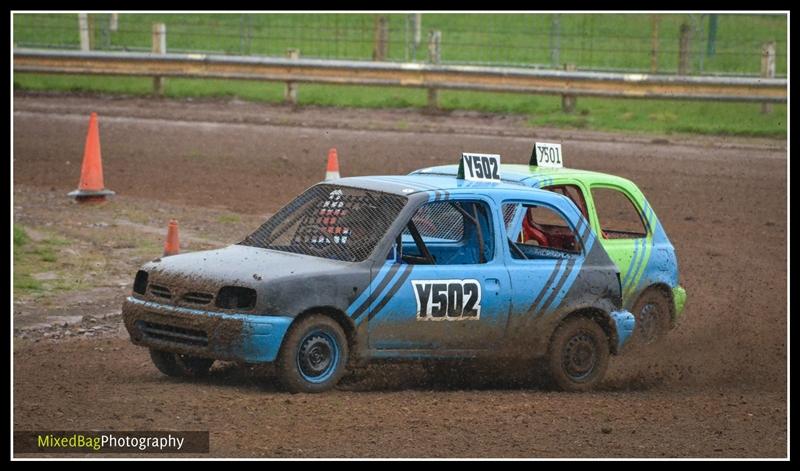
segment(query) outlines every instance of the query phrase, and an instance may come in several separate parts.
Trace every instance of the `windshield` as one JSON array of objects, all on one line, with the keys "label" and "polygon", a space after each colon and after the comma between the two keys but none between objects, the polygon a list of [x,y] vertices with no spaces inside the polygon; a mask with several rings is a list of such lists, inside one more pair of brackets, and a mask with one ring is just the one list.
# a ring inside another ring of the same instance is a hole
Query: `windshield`
[{"label": "windshield", "polygon": [[369,256],[407,202],[407,197],[376,191],[330,184],[319,184],[312,187],[281,209],[239,244],[250,246],[352,262],[364,261]]}]

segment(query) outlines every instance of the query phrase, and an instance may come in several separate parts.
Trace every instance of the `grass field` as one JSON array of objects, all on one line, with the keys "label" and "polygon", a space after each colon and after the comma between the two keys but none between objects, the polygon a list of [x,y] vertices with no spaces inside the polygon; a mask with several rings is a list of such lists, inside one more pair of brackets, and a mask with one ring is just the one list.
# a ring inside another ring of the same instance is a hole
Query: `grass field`
[{"label": "grass field", "polygon": [[[684,133],[776,137],[787,137],[787,105],[774,105],[772,114],[761,114],[759,104],[620,99],[578,98],[576,112],[568,115],[561,111],[561,97],[455,91],[440,91],[441,107],[447,110],[463,109],[497,113],[527,114],[529,125],[663,134]],[[315,85],[299,85],[299,101],[300,105],[345,106],[368,108],[424,108],[427,104],[426,91],[417,89]],[[152,94],[152,80],[147,78],[113,78],[24,74],[15,74],[14,85],[17,90],[42,91],[95,92],[139,96]],[[193,97],[216,98],[238,98],[246,100],[279,103],[283,102],[284,84],[263,82],[186,79],[166,79],[166,97],[182,99]]]},{"label": "grass field", "polygon": [[[30,228],[13,225],[13,253],[14,275],[13,280],[15,297],[32,295],[38,297],[55,292],[69,291],[86,287],[80,271],[94,267],[98,260],[79,256],[70,248],[73,242],[58,235],[41,231],[34,231]],[[36,233],[36,238],[32,237],[29,233]]]},{"label": "grass field", "polygon": [[[616,68],[650,70],[653,26],[653,14],[429,14],[422,14],[420,43],[415,49],[412,25],[407,14],[389,14],[389,60],[426,60],[427,33],[432,30],[442,31],[441,55],[444,62],[543,65],[576,64],[578,68]],[[371,60],[373,51],[375,14],[120,14],[117,31],[110,31],[108,14],[93,14],[92,18],[93,46],[98,49],[150,50],[151,44],[151,24],[158,22],[166,23],[168,51],[211,51],[233,54],[284,55],[287,48],[298,48],[304,57],[315,57]],[[692,71],[707,73],[759,74],[760,52],[762,43],[776,40],[778,55],[776,65],[779,76],[786,74],[787,15],[718,15],[713,52],[708,49],[711,15],[659,14],[658,19],[658,71],[670,73],[677,69],[680,24],[685,22],[692,27],[691,41]],[[79,48],[77,14],[15,14],[14,19],[14,43],[22,47]]]},{"label": "grass field", "polygon": [[[551,66],[553,61],[577,64],[579,68],[650,69],[653,15],[594,14],[590,15],[508,14],[422,14],[422,42],[415,52],[407,14],[389,14],[390,32],[389,60],[426,60],[425,39],[429,30],[442,30],[442,61]],[[168,51],[208,51],[238,54],[283,55],[288,47],[299,48],[302,56],[371,60],[375,14],[275,14],[267,15],[215,14],[120,14],[117,32],[109,31],[109,14],[94,14],[92,18],[94,48],[117,50],[149,50],[152,22],[167,23]],[[559,97],[451,91],[440,92],[442,108],[525,114],[532,126],[556,126],[588,129],[662,133],[678,132],[785,137],[787,128],[787,106],[776,105],[772,114],[761,114],[759,104],[579,98],[575,114],[563,114]],[[786,74],[786,15],[719,15],[714,55],[708,55],[709,15],[658,15],[659,46],[658,65],[660,72],[672,72],[677,66],[678,29],[683,21],[693,25],[692,70],[707,73],[754,74],[759,72],[761,43],[772,40],[777,42],[777,74]],[[426,91],[418,89],[301,85],[299,99],[302,105],[421,108],[426,105]],[[152,80],[145,78],[118,78],[14,74],[15,90],[94,92],[145,96],[152,91]],[[77,48],[79,44],[76,14],[18,14],[14,16],[14,43],[20,47]],[[167,79],[167,97],[230,97],[274,103],[283,101],[283,84],[243,81]],[[558,44],[558,58],[554,58],[552,45]]]}]

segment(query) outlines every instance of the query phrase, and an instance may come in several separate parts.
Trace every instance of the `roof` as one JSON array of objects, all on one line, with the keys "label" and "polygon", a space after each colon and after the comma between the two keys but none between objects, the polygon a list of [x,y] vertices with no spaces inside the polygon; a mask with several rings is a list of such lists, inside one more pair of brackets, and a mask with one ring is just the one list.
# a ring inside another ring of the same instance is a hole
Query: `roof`
[{"label": "roof", "polygon": [[430,174],[367,176],[342,178],[328,183],[330,183],[404,195],[437,190],[454,191],[463,190],[467,191],[482,190],[490,191],[495,190],[523,190],[528,191],[532,189],[517,182],[488,182],[468,181],[456,178],[455,173],[451,174]]},{"label": "roof", "polygon": [[[527,186],[532,184],[543,178],[554,178],[563,177],[572,178],[578,180],[601,180],[609,182],[617,181],[620,182],[628,182],[628,180],[622,177],[593,171],[570,168],[546,168],[526,165],[514,164],[501,164],[501,178],[504,182],[513,183],[521,183]],[[412,175],[456,175],[458,170],[458,165],[444,165],[442,166],[429,167],[415,171]]]}]

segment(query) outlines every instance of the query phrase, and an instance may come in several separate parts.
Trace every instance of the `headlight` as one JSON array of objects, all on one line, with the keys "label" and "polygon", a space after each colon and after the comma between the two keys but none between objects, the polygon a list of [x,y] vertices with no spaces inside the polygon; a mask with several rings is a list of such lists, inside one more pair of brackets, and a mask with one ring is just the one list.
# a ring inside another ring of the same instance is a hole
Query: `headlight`
[{"label": "headlight", "polygon": [[256,299],[256,292],[254,289],[234,286],[227,286],[220,289],[216,299],[216,305],[221,308],[226,309],[238,309],[247,310],[255,307]]},{"label": "headlight", "polygon": [[145,295],[148,282],[148,273],[143,270],[139,270],[136,275],[133,287],[133,291],[138,294]]}]

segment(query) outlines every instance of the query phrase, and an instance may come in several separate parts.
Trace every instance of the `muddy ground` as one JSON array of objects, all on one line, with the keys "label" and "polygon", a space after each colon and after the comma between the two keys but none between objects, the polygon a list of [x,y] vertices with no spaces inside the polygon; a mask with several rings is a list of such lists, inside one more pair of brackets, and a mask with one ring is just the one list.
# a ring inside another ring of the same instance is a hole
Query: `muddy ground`
[{"label": "muddy ground", "polygon": [[[36,239],[56,235],[64,239],[58,254],[69,260],[39,278],[81,278],[73,287],[39,293],[14,293],[14,429],[210,430],[212,456],[316,457],[362,456],[553,457],[784,457],[787,453],[786,343],[787,339],[787,156],[786,141],[716,137],[638,136],[529,128],[522,117],[459,113],[427,115],[414,111],[299,109],[231,101],[175,101],[84,96],[15,94],[13,134],[14,220]],[[164,378],[151,364],[145,350],[131,346],[119,324],[119,305],[129,291],[137,266],[160,252],[168,219],[180,219],[182,250],[196,250],[235,242],[295,195],[323,177],[328,147],[337,147],[343,175],[404,173],[419,167],[455,162],[462,151],[501,153],[504,162],[526,163],[533,138],[562,141],[567,165],[628,176],[641,186],[675,245],[688,298],[685,319],[660,348],[614,359],[603,388],[587,395],[551,392],[534,381],[521,383],[477,376],[444,387],[415,365],[371,368],[327,395],[289,395],[275,390],[268,369],[246,370],[219,363],[207,380],[181,381]],[[89,208],[71,203],[64,194],[77,186],[88,115],[93,110],[99,113],[105,183],[119,195],[107,205]]]}]

